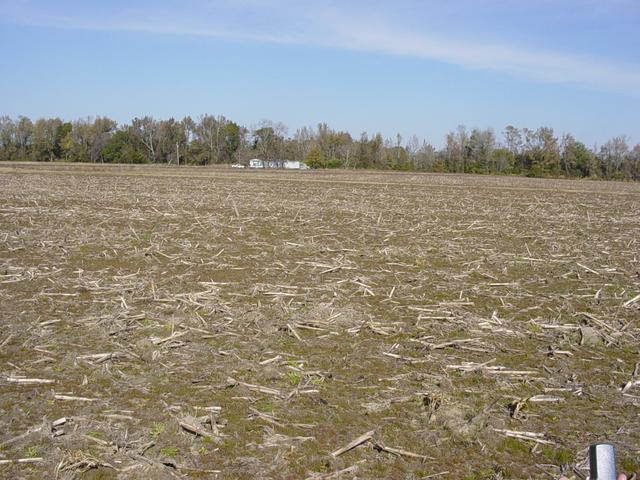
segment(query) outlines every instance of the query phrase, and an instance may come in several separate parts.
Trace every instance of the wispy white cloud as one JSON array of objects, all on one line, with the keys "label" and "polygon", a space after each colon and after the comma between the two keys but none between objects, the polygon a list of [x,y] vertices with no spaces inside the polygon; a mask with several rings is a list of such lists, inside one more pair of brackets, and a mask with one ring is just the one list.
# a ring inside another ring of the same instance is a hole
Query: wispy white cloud
[{"label": "wispy white cloud", "polygon": [[617,92],[634,95],[640,95],[640,65],[615,63],[585,55],[539,50],[512,45],[507,42],[503,44],[493,44],[477,42],[462,42],[455,39],[440,37],[418,32],[407,32],[389,25],[381,24],[374,25],[357,21],[341,21],[334,24],[335,37],[334,46],[397,55],[403,55],[436,60],[469,68],[496,71],[523,78],[544,82],[573,84],[593,89]]},{"label": "wispy white cloud", "polygon": [[[409,29],[395,17],[391,20],[384,7],[373,2],[363,3],[352,2],[349,7],[328,2],[320,6],[303,1],[241,0],[198,1],[187,8],[181,3],[175,7],[153,2],[133,9],[96,12],[83,11],[82,5],[74,9],[75,13],[53,13],[27,0],[4,2],[0,1],[0,12],[5,22],[72,29],[145,32],[149,33],[229,38],[260,42],[317,46],[348,50],[406,56],[443,62],[470,69],[495,71],[533,81],[575,85],[601,91],[615,92],[635,96],[640,95],[640,65],[636,63],[625,64],[587,55],[510,44],[509,39],[487,43],[450,34],[437,33],[414,27]],[[628,6],[629,0],[600,0],[599,4],[608,8]]]}]

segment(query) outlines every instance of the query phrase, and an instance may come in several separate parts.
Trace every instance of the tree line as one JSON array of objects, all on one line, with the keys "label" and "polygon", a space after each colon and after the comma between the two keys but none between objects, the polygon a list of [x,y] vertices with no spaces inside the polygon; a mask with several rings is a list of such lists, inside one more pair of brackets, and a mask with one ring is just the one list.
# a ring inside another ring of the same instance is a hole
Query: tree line
[{"label": "tree line", "polygon": [[290,134],[284,124],[265,121],[253,128],[244,127],[222,116],[203,115],[196,119],[191,118],[159,120],[146,116],[121,125],[106,117],[87,118],[66,122],[58,118],[41,118],[33,121],[26,117],[0,116],[0,160],[35,161],[50,161],[61,160],[74,162],[191,164],[196,165],[239,163],[246,164],[251,157],[269,160],[298,160],[314,168],[365,168],[465,173],[579,177],[640,180],[640,145],[630,146],[625,136],[615,137],[598,147],[588,147],[568,133],[558,136],[552,128],[542,127],[535,130],[507,125],[499,139],[492,129],[471,129],[461,126],[447,134],[444,146],[439,149],[415,136],[405,139],[399,134],[394,138],[384,138],[380,133],[370,136],[363,132],[358,139],[346,132],[333,130],[324,123],[314,128],[304,127]]}]

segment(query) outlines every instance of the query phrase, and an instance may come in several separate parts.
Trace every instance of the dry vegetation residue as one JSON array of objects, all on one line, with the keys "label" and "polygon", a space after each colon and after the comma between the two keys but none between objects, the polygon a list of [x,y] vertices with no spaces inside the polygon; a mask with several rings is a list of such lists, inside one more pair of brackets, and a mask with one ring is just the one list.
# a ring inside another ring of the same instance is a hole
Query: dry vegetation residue
[{"label": "dry vegetation residue", "polygon": [[638,468],[640,385],[640,263],[640,187],[630,184],[410,174],[240,172],[187,168],[4,165],[0,167],[0,403],[0,475],[6,478],[537,478],[553,478],[562,472],[584,478],[586,445],[608,437],[618,443],[623,469]]}]

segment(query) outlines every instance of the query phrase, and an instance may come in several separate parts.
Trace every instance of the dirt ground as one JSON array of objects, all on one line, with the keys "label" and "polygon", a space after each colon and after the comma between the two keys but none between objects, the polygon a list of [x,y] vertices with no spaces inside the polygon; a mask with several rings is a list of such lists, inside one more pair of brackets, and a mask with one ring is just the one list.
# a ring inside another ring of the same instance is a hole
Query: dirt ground
[{"label": "dirt ground", "polygon": [[638,473],[640,449],[640,185],[628,183],[374,172],[287,172],[197,168],[30,164],[1,164],[0,175],[0,478],[162,479],[166,478],[275,479],[470,479],[586,477],[586,447],[593,441],[612,440],[617,444],[620,470]]}]

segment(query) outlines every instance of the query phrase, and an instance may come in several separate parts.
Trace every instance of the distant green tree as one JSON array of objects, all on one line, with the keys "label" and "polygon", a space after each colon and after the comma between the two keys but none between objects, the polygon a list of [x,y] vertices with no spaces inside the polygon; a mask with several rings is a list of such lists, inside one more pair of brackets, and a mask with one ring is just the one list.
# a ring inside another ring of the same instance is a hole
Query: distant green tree
[{"label": "distant green tree", "polygon": [[535,131],[530,130],[525,128],[521,131],[524,138],[524,143],[520,155],[518,155],[519,161],[520,172],[530,177],[557,176],[561,173],[561,158],[558,140],[554,133],[553,129],[546,127],[541,127]]},{"label": "distant green tree", "polygon": [[341,168],[343,167],[343,162],[340,158],[334,157],[333,157],[326,162],[326,168],[332,169]]},{"label": "distant green tree", "polygon": [[491,162],[493,166],[493,172],[496,173],[510,174],[514,173],[515,169],[516,158],[514,153],[506,148],[497,148],[491,152]]},{"label": "distant green tree", "polygon": [[322,152],[318,147],[314,147],[307,156],[305,160],[305,164],[311,168],[316,169],[320,168],[324,168],[325,163]]},{"label": "distant green tree", "polygon": [[60,140],[59,145],[60,154],[59,158],[64,158],[64,160],[69,161],[71,153],[74,148],[74,140],[71,131],[70,131]]},{"label": "distant green tree", "polygon": [[235,155],[239,148],[241,143],[241,133],[242,131],[241,127],[234,122],[227,122],[223,128],[223,156],[222,161],[229,163],[233,163],[235,160]]},{"label": "distant green tree", "polygon": [[31,151],[32,159],[36,161],[53,161],[56,156],[56,133],[62,124],[61,120],[57,118],[45,119],[47,118],[39,118],[33,126],[32,145]]},{"label": "distant green tree", "polygon": [[564,172],[568,176],[588,177],[595,173],[594,169],[595,157],[593,153],[582,143],[577,141],[567,134],[563,140],[564,146],[561,158]]},{"label": "distant green tree", "polygon": [[491,129],[483,130],[475,128],[472,131],[467,142],[467,147],[466,152],[467,158],[468,171],[475,173],[488,173],[495,172],[495,167],[492,161],[493,157],[492,155],[495,148],[495,135]]},{"label": "distant green tree", "polygon": [[0,116],[0,160],[4,161],[17,159],[17,145],[15,140],[16,124],[10,117],[5,115],[6,116]]},{"label": "distant green tree", "polygon": [[[71,135],[73,127],[71,122],[65,122],[58,126],[55,132],[54,140],[53,153],[56,158],[61,159],[64,157],[67,157],[68,153],[71,149],[73,142]],[[66,149],[63,148],[63,142],[65,143]],[[71,141],[71,146],[69,143],[69,138]]]},{"label": "distant green tree", "polygon": [[369,148],[369,142],[367,133],[363,131],[357,145],[354,162],[354,167],[359,168],[370,168],[372,165],[370,153]]},{"label": "distant green tree", "polygon": [[138,137],[128,130],[119,130],[108,140],[101,152],[101,156],[104,162],[111,163],[145,163],[149,160],[145,151],[145,147],[141,142]]}]

